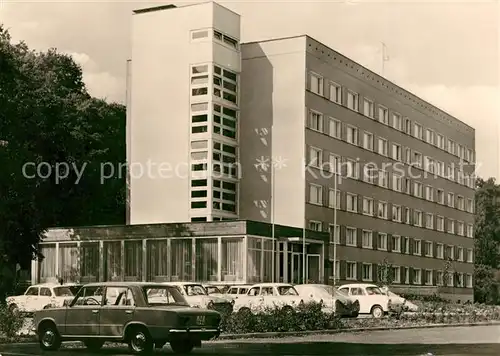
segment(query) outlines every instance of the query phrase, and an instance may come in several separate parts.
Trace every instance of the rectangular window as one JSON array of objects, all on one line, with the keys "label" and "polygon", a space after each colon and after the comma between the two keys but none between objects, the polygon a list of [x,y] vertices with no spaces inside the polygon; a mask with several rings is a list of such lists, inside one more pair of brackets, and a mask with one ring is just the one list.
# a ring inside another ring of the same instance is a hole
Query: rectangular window
[{"label": "rectangular window", "polygon": [[439,134],[437,134],[436,139],[437,140],[436,144],[439,148],[444,150],[445,146],[445,139],[443,135]]},{"label": "rectangular window", "polygon": [[365,131],[363,135],[363,148],[364,148],[368,150],[373,151],[374,147],[374,138],[372,133],[368,132]]},{"label": "rectangular window", "polygon": [[354,111],[358,111],[359,109],[359,95],[356,93],[350,90],[348,90],[347,93],[347,107],[352,110]]},{"label": "rectangular window", "polygon": [[363,263],[363,270],[362,277],[363,281],[372,281],[373,277],[373,275],[372,268],[373,268],[372,264]]},{"label": "rectangular window", "polygon": [[392,208],[392,221],[398,222],[402,222],[402,207],[399,205],[394,205],[393,203]]},{"label": "rectangular window", "polygon": [[466,236],[470,238],[473,238],[474,233],[473,230],[473,226],[472,224],[468,224],[467,227],[467,231]]},{"label": "rectangular window", "polygon": [[323,132],[323,116],[321,113],[311,110],[309,112],[309,120],[308,127],[316,131]]},{"label": "rectangular window", "polygon": [[461,247],[457,247],[457,261],[462,262],[464,262],[464,249]]},{"label": "rectangular window", "polygon": [[466,279],[465,283],[466,288],[473,288],[473,278],[471,274],[466,274]]},{"label": "rectangular window", "polygon": [[346,245],[349,246],[357,246],[357,232],[356,228],[348,227],[346,227]]},{"label": "rectangular window", "polygon": [[340,242],[340,227],[339,225],[335,225],[335,229],[333,224],[330,224],[329,227],[330,238],[330,242],[339,244]]},{"label": "rectangular window", "polygon": [[459,195],[457,195],[457,200],[456,198],[457,205],[457,209],[464,211],[465,209],[465,200],[463,196]]},{"label": "rectangular window", "polygon": [[402,161],[402,150],[401,145],[394,143],[392,143],[392,157],[393,159],[398,161]]},{"label": "rectangular window", "polygon": [[434,131],[430,130],[432,129],[427,129],[426,132],[426,142],[430,144],[434,145]]},{"label": "rectangular window", "polygon": [[355,262],[348,262],[350,261],[346,262],[346,279],[349,280],[356,280],[357,278],[357,263]]},{"label": "rectangular window", "polygon": [[444,231],[444,217],[442,216],[437,216],[436,219],[436,229],[439,231]]},{"label": "rectangular window", "polygon": [[400,279],[401,273],[401,267],[397,266],[392,266],[392,271],[393,283],[398,284],[401,282],[401,277]]},{"label": "rectangular window", "polygon": [[310,166],[319,168],[322,164],[322,150],[314,147],[310,147],[309,150],[309,164]]},{"label": "rectangular window", "polygon": [[363,112],[365,116],[372,118],[374,117],[374,102],[366,98],[364,98],[364,110]]},{"label": "rectangular window", "polygon": [[372,231],[367,230],[363,230],[362,233],[362,247],[365,248],[373,248],[373,235]]},{"label": "rectangular window", "polygon": [[329,134],[330,136],[335,138],[340,139],[342,138],[342,129],[341,131],[342,126],[341,121],[338,120],[331,117],[329,119]]},{"label": "rectangular window", "polygon": [[329,189],[329,197],[328,199],[329,207],[332,208],[340,209],[340,192],[339,190]]},{"label": "rectangular window", "polygon": [[406,224],[410,224],[411,222],[411,213],[410,208],[406,207],[404,209],[404,223]]},{"label": "rectangular window", "polygon": [[418,239],[415,239],[414,241],[414,245],[413,254],[416,255],[421,255],[422,253],[422,241]]},{"label": "rectangular window", "polygon": [[386,219],[388,218],[388,206],[387,202],[379,201],[378,204],[378,211],[377,215],[379,218]]},{"label": "rectangular window", "polygon": [[309,186],[309,193],[310,191],[309,201],[311,204],[322,205],[322,186],[310,183]]},{"label": "rectangular window", "polygon": [[426,270],[425,273],[425,284],[428,285],[433,285],[433,271],[431,270]]},{"label": "rectangular window", "polygon": [[385,233],[380,233],[379,231],[378,236],[377,247],[379,250],[383,250],[386,251],[387,249],[387,234]]},{"label": "rectangular window", "polygon": [[392,116],[392,127],[397,130],[402,131],[403,129],[403,123],[401,115],[398,113],[393,113]]},{"label": "rectangular window", "polygon": [[336,83],[332,82],[330,82],[329,87],[330,92],[329,93],[330,97],[330,101],[340,104],[341,104],[342,100],[342,89],[340,85]]},{"label": "rectangular window", "polygon": [[450,192],[447,195],[447,205],[450,207],[454,208],[455,206],[454,197],[454,193]]},{"label": "rectangular window", "polygon": [[349,125],[347,127],[347,133],[346,138],[347,142],[356,145],[358,145],[358,130],[356,127]]},{"label": "rectangular window", "polygon": [[318,221],[316,221],[310,220],[309,223],[309,227],[308,225],[309,230],[316,231],[322,231],[322,223]]},{"label": "rectangular window", "polygon": [[402,176],[399,174],[393,173],[392,176],[392,188],[393,190],[398,192],[402,192],[403,187],[402,186]]},{"label": "rectangular window", "polygon": [[423,196],[423,187],[422,183],[418,182],[414,182],[413,193],[414,196],[417,197],[422,198]]},{"label": "rectangular window", "polygon": [[378,140],[378,153],[384,156],[388,156],[388,143],[386,139],[379,137]]},{"label": "rectangular window", "polygon": [[448,140],[447,149],[448,153],[453,154],[451,155],[455,155],[455,142],[453,140],[449,139]]},{"label": "rectangular window", "polygon": [[347,193],[347,211],[352,212],[357,212],[358,210],[358,199],[357,195],[351,193]]},{"label": "rectangular window", "polygon": [[388,188],[388,172],[380,170],[378,174],[378,182],[379,186],[386,188]]},{"label": "rectangular window", "polygon": [[330,172],[335,173],[341,174],[341,167],[342,169],[341,159],[340,157],[336,155],[331,153],[329,156],[329,168]]},{"label": "rectangular window", "polygon": [[390,124],[389,123],[389,112],[387,108],[382,106],[379,106],[378,115],[378,121],[386,125]]},{"label": "rectangular window", "polygon": [[372,198],[364,197],[363,200],[363,214],[366,215],[373,216],[374,212],[374,202]]},{"label": "rectangular window", "polygon": [[359,177],[359,163],[351,159],[346,159],[346,177],[354,179],[358,179]]},{"label": "rectangular window", "polygon": [[392,251],[395,252],[401,252],[401,236],[397,235],[392,235]]},{"label": "rectangular window", "polygon": [[437,243],[436,248],[436,257],[440,259],[444,259],[444,245],[440,243]]},{"label": "rectangular window", "polygon": [[464,236],[465,234],[464,222],[462,221],[458,221],[456,222],[457,228],[457,234],[461,236]]},{"label": "rectangular window", "polygon": [[421,278],[422,270],[420,269],[414,269],[413,284],[414,284],[418,285],[422,283]]},{"label": "rectangular window", "polygon": [[414,213],[414,225],[420,227],[422,227],[423,213],[421,211],[417,210],[415,210]]},{"label": "rectangular window", "polygon": [[434,188],[431,186],[426,186],[425,189],[425,199],[429,201],[433,201],[434,200],[434,196],[433,191],[434,193]]},{"label": "rectangular window", "polygon": [[455,232],[455,221],[452,219],[447,219],[447,232],[451,234],[454,234]]},{"label": "rectangular window", "polygon": [[311,72],[309,76],[310,78],[310,91],[314,93],[323,96],[323,77],[322,77],[318,74]]},{"label": "rectangular window", "polygon": [[414,151],[413,150],[412,159],[412,163],[415,167],[420,168],[422,168],[422,154],[418,152]]},{"label": "rectangular window", "polygon": [[473,263],[473,250],[471,249],[467,249],[467,253],[466,260],[467,263]]},{"label": "rectangular window", "polygon": [[424,245],[424,253],[426,257],[433,257],[433,243],[430,241],[426,241]]},{"label": "rectangular window", "polygon": [[409,251],[410,247],[410,238],[408,237],[403,237],[403,241],[404,251],[405,254],[409,254],[410,250]]},{"label": "rectangular window", "polygon": [[194,31],[191,31],[191,38],[194,40],[205,38],[208,38],[209,32],[208,30],[198,30]]},{"label": "rectangular window", "polygon": [[406,117],[405,119],[404,117],[404,131],[406,134],[411,135],[412,133],[412,129],[411,131],[412,124],[410,119]]},{"label": "rectangular window", "polygon": [[415,122],[414,124],[413,131],[413,136],[418,139],[422,140],[423,138],[423,129],[421,125]]}]

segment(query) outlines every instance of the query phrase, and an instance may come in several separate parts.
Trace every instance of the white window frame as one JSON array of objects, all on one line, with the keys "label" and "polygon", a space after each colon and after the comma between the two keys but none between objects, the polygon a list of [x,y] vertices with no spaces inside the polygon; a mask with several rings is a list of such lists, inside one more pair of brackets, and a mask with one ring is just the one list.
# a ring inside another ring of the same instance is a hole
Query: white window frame
[{"label": "white window frame", "polygon": [[[377,212],[377,218],[388,220],[388,202],[384,201],[378,201]],[[382,211],[382,215],[380,214]]]},{"label": "white window frame", "polygon": [[[433,257],[433,242],[431,241],[425,241],[424,244],[424,256],[427,257]],[[427,251],[427,245],[428,247],[430,243],[430,251]]]},{"label": "white window frame", "polygon": [[[373,279],[373,264],[369,263],[363,263],[362,266],[363,270],[362,271],[362,280],[365,281],[372,281]],[[365,278],[365,267],[368,267],[369,273],[370,276],[367,278]]]},{"label": "white window frame", "polygon": [[[323,187],[320,185],[312,183],[309,183],[309,203],[312,204],[322,206],[323,204]],[[313,188],[317,189],[317,193],[315,197],[317,199],[313,199],[313,195],[312,192]],[[319,200],[320,201],[315,201],[315,200]]]},{"label": "white window frame", "polygon": [[[346,280],[357,280],[357,262],[351,261],[346,261]],[[350,268],[350,266],[353,266],[353,272],[354,276],[349,276]]]},{"label": "white window frame", "polygon": [[425,216],[425,228],[433,230],[434,228],[434,215],[431,213],[426,213]]},{"label": "white window frame", "polygon": [[388,157],[388,140],[384,138],[380,137],[377,137],[377,153],[383,156]]},{"label": "white window frame", "polygon": [[392,112],[392,127],[397,130],[399,131],[403,131],[403,122],[402,115],[396,112]]},{"label": "white window frame", "polygon": [[393,283],[396,284],[400,284],[401,282],[401,268],[402,267],[393,265],[392,267],[393,279]]},{"label": "white window frame", "polygon": [[324,118],[323,114],[315,110],[309,109],[308,126],[308,128],[314,131],[323,133],[324,123]]},{"label": "white window frame", "polygon": [[[319,148],[313,146],[309,146],[309,166],[317,168],[319,168],[322,166],[323,158],[323,150]],[[314,151],[315,155],[316,156],[314,162],[312,159],[312,154]]]},{"label": "white window frame", "polygon": [[436,202],[443,205],[445,204],[445,193],[443,189],[439,188],[437,188],[436,197]]},{"label": "white window frame", "polygon": [[[421,256],[422,254],[422,240],[420,239],[414,239],[413,242],[413,247],[414,245],[413,251],[413,255],[416,255]],[[418,246],[418,250],[417,248]]]},{"label": "white window frame", "polygon": [[433,145],[434,145],[434,134],[435,134],[433,130],[429,128],[426,129],[425,137],[425,141],[430,144]]},{"label": "white window frame", "polygon": [[[392,150],[391,155],[392,153],[392,159],[402,162],[402,146],[399,144],[393,142],[391,146]],[[396,153],[395,151],[396,149]]]},{"label": "white window frame", "polygon": [[[387,251],[388,247],[388,237],[387,233],[383,233],[379,232],[377,236],[377,248],[378,250]],[[385,247],[381,247],[380,244],[380,242],[383,240],[385,240]]]},{"label": "white window frame", "polygon": [[[359,112],[359,94],[355,92],[352,90],[348,89],[347,92],[347,99],[346,104],[347,108],[356,112]],[[349,104],[350,96],[352,96],[353,103],[353,107],[350,107],[350,102]]]},{"label": "white window frame", "polygon": [[385,125],[389,125],[389,109],[386,107],[382,105],[379,105],[378,108],[378,121],[381,123]]},{"label": "white window frame", "polygon": [[[329,224],[329,230],[328,230],[330,237],[330,242],[339,244],[340,242],[340,225]],[[334,236],[334,242],[332,239],[332,228],[334,227],[333,238]]]},{"label": "white window frame", "polygon": [[448,192],[447,195],[447,206],[450,207],[454,208],[455,206],[455,194],[452,192]]},{"label": "white window frame", "polygon": [[347,125],[346,130],[346,142],[358,146],[359,142],[359,129],[355,126],[351,125]]},{"label": "white window frame", "polygon": [[466,256],[466,262],[469,263],[473,263],[474,255],[474,250],[472,249],[467,249]]},{"label": "white window frame", "polygon": [[423,185],[421,182],[415,181],[413,183],[413,194],[415,197],[422,198],[423,196]]},{"label": "white window frame", "polygon": [[402,221],[402,214],[403,216],[402,210],[403,210],[401,205],[392,204],[392,221],[398,222],[401,223]]},{"label": "white window frame", "polygon": [[[309,220],[308,226],[309,230],[316,231],[322,232],[322,223],[321,221],[313,220]],[[319,226],[319,229],[316,229],[312,227],[315,226]]]},{"label": "white window frame", "polygon": [[436,243],[436,258],[439,259],[444,259],[444,244],[442,243]]},{"label": "white window frame", "polygon": [[[324,78],[320,75],[317,73],[311,71],[310,73],[309,71],[309,82],[310,80],[309,87],[310,91],[318,95],[323,96],[324,90]],[[313,78],[317,78],[317,88],[313,88]]]},{"label": "white window frame", "polygon": [[[374,149],[374,137],[373,133],[366,131],[364,131],[363,134],[363,148],[369,150],[369,151],[373,151]],[[370,145],[367,139],[367,138],[371,138],[371,143]]]},{"label": "white window frame", "polygon": [[332,188],[329,188],[328,195],[328,204],[329,208],[336,208],[337,210],[340,209],[341,204],[340,203],[341,196],[340,191],[341,190],[336,190]]},{"label": "white window frame", "polygon": [[[362,229],[362,237],[361,235],[362,243],[362,248],[369,249],[373,249],[373,231],[364,229],[363,231]],[[364,238],[366,233],[369,238],[369,244],[365,244],[365,240]]]},{"label": "white window frame", "polygon": [[[349,193],[346,193],[346,211],[356,213],[358,212],[358,199],[359,199],[357,194],[351,193],[347,192]],[[354,203],[354,207],[350,208],[349,205],[349,201],[351,198],[353,203]]]},{"label": "white window frame", "polygon": [[445,217],[440,215],[437,215],[436,220],[436,230],[439,231],[444,232],[445,228]]},{"label": "white window frame", "polygon": [[[363,197],[363,215],[372,216],[374,215],[374,202],[373,198],[367,197]],[[368,208],[366,212],[365,207],[369,207]]]},{"label": "white window frame", "polygon": [[[429,269],[426,269],[425,272],[426,276],[425,277],[425,285],[430,286],[434,285],[433,284],[433,270]],[[430,278],[427,277],[429,277],[428,275],[430,272]]]},{"label": "white window frame", "polygon": [[[329,136],[338,139],[342,139],[342,122],[336,118],[330,117],[328,119],[329,126],[328,124],[328,132]],[[333,131],[332,127],[334,127]]]},{"label": "white window frame", "polygon": [[[357,230],[355,227],[347,226],[346,229],[346,246],[358,247],[357,246]],[[350,242],[348,238],[348,232],[351,231],[353,232],[353,236],[354,242]]]},{"label": "white window frame", "polygon": [[418,268],[414,268],[413,283],[415,285],[421,285],[422,283],[422,269]]},{"label": "white window frame", "polygon": [[[375,106],[374,101],[365,97],[363,99],[363,113],[365,116],[373,119],[374,117],[374,112]],[[367,109],[367,105],[365,104],[368,104],[368,111]]]},{"label": "white window frame", "polygon": [[[399,235],[392,235],[392,252],[396,252],[400,253],[401,251],[401,245],[402,241],[401,240],[401,236]],[[396,245],[395,241],[398,241],[397,246],[398,247],[395,247]]]},{"label": "white window frame", "polygon": [[400,174],[396,173],[392,173],[392,189],[397,192],[402,192],[403,188],[403,178]]},{"label": "white window frame", "polygon": [[[414,210],[414,218],[413,225],[418,227],[422,227],[423,213],[422,211],[418,210]],[[419,219],[417,218],[418,216],[419,218]]]},{"label": "white window frame", "polygon": [[[332,81],[330,81],[329,84],[329,100],[338,104],[341,104],[342,102],[342,86],[339,84]],[[335,94],[333,96],[332,94],[332,88],[334,89],[333,93]]]},{"label": "white window frame", "polygon": [[428,185],[425,188],[425,199],[432,202],[434,201],[434,188],[432,186]]}]

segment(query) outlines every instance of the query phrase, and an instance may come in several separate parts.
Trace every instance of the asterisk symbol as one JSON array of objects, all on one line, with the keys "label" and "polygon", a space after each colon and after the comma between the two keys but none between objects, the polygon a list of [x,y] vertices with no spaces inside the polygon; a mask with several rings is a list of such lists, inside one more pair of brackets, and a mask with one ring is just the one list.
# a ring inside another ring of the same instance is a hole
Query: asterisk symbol
[{"label": "asterisk symbol", "polygon": [[281,169],[287,167],[286,163],[288,160],[288,159],[281,156],[278,156],[273,159],[273,167],[276,169]]},{"label": "asterisk symbol", "polygon": [[270,159],[266,157],[262,156],[261,157],[256,159],[257,163],[255,164],[254,165],[257,170],[260,170],[267,171],[270,166]]}]

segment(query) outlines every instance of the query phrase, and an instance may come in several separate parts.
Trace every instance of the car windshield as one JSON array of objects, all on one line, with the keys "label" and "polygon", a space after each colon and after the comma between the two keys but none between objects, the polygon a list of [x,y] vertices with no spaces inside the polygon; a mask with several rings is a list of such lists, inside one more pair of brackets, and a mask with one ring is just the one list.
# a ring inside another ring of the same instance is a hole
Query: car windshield
[{"label": "car windshield", "polygon": [[222,294],[222,293],[217,287],[213,286],[209,286],[205,288],[208,294]]},{"label": "car windshield", "polygon": [[158,305],[188,305],[188,304],[177,288],[169,286],[161,287],[151,286],[142,288],[145,294],[147,304],[151,306]]},{"label": "car windshield", "polygon": [[71,288],[65,287],[56,287],[55,286],[54,291],[55,296],[60,297],[69,297],[74,296],[74,295],[70,289]]},{"label": "car windshield", "polygon": [[206,295],[208,294],[204,287],[201,285],[193,284],[189,284],[183,286],[185,294],[188,296],[195,296],[202,295]]},{"label": "car windshield", "polygon": [[278,286],[277,288],[279,296],[280,295],[292,295],[297,296],[299,295],[295,288],[292,286]]},{"label": "car windshield", "polygon": [[377,287],[366,287],[366,291],[368,295],[383,295],[382,291]]}]

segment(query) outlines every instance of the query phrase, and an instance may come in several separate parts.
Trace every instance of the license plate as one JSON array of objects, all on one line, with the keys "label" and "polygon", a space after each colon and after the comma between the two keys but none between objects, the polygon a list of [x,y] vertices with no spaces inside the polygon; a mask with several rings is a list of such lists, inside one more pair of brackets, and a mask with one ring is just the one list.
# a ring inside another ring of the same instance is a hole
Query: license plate
[{"label": "license plate", "polygon": [[205,325],[205,316],[197,316],[196,321],[197,325],[201,326],[204,325]]}]

